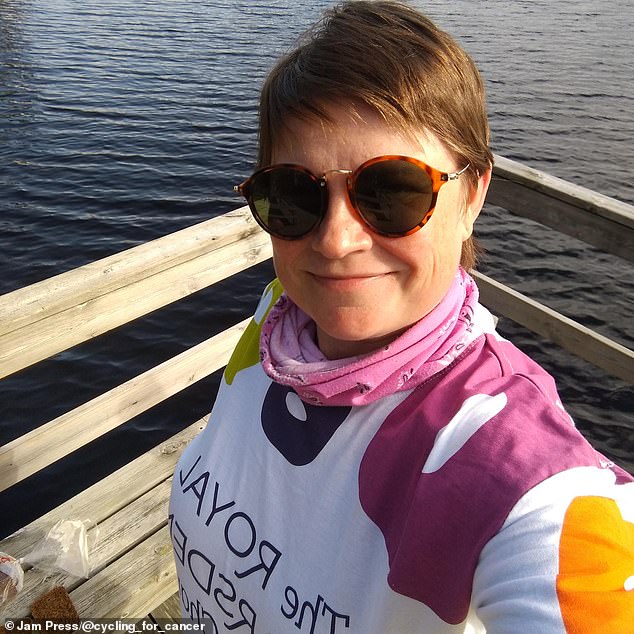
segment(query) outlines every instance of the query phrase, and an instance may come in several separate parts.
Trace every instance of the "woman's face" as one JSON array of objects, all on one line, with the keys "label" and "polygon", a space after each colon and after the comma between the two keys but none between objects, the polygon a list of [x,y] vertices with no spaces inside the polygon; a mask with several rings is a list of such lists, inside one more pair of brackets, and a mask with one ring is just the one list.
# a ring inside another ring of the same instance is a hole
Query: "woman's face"
[{"label": "woman's face", "polygon": [[[448,291],[459,264],[462,244],[471,234],[473,225],[482,205],[490,177],[489,172],[481,177],[477,191],[470,193],[463,178],[447,183],[441,188],[433,216],[421,230],[407,237],[389,238],[373,233],[357,216],[351,206],[347,195],[345,174],[328,174],[329,206],[325,217],[317,229],[302,239],[291,241],[272,238],[276,273],[287,293],[299,307],[315,320],[319,347],[328,359],[341,358],[369,352],[388,343],[434,308]],[[368,159],[383,155],[404,155],[414,157],[443,172],[453,172],[465,166],[456,164],[447,150],[435,137],[423,131],[406,138],[388,127],[378,115],[366,108],[356,110],[357,116],[352,116],[349,109],[332,107],[328,111],[334,123],[323,127],[316,121],[293,120],[281,144],[274,149],[272,163],[293,163],[303,165],[317,175],[333,169],[354,169]]]}]

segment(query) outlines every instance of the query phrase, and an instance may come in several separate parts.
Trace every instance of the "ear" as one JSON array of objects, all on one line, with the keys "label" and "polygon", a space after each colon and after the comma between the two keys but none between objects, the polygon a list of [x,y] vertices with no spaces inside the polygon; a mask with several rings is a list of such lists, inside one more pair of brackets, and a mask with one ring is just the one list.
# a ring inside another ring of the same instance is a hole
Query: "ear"
[{"label": "ear", "polygon": [[490,184],[493,169],[489,168],[479,176],[476,187],[469,187],[465,207],[461,219],[463,233],[462,238],[463,241],[467,240],[472,234],[474,224],[484,204],[486,195]]}]

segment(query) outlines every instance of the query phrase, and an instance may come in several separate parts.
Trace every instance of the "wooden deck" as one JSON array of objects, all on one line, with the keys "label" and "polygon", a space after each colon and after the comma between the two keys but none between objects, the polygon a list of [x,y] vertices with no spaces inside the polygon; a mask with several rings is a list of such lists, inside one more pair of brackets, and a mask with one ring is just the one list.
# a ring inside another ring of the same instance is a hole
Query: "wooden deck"
[{"label": "wooden deck", "polygon": [[[0,613],[3,617],[19,618],[28,616],[33,601],[56,585],[63,585],[67,589],[80,617],[92,619],[118,617],[135,620],[142,619],[177,592],[177,586],[167,525],[169,492],[176,462],[184,446],[204,428],[205,421],[201,420],[74,497],[1,542],[0,550],[10,553],[16,558],[27,555],[59,519],[88,519],[97,526],[90,531],[98,531],[91,557],[91,578],[83,579],[44,572],[35,568],[26,568],[23,591]],[[166,618],[164,609],[160,618]]]},{"label": "wooden deck", "polygon": [[[6,376],[175,301],[264,260],[272,255],[269,242],[245,207],[225,215],[0,297],[0,377]],[[177,618],[177,584],[169,536],[168,505],[172,474],[183,447],[204,427],[204,420],[198,422],[0,542],[0,550],[18,558],[27,554],[59,519],[88,519],[97,525],[98,535],[91,559],[92,571],[88,580],[49,574],[32,567],[25,571],[25,588],[12,603],[0,608],[0,619],[28,617],[31,603],[55,584],[66,587],[78,612],[83,618],[128,618],[133,620]],[[222,367],[248,322],[242,322],[0,448],[0,490],[5,490]],[[634,253],[634,208],[498,157],[490,201],[632,261]],[[492,311],[511,318],[627,382],[634,383],[634,352],[483,275],[477,275],[482,300]]]}]

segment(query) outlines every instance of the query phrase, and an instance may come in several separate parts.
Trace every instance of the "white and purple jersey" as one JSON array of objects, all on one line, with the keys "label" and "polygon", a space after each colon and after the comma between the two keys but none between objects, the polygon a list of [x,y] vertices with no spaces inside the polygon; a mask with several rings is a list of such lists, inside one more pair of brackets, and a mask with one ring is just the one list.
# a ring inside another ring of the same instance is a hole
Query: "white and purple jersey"
[{"label": "white and purple jersey", "polygon": [[[476,328],[468,346],[419,384],[359,405],[314,405],[300,399],[294,388],[274,381],[262,369],[259,346],[261,324],[282,290],[273,284],[228,364],[207,428],[185,450],[174,477],[169,519],[184,616],[211,622],[212,632],[343,634],[438,634],[463,632],[518,633],[593,632],[634,633],[634,484],[631,477],[596,453],[575,428],[558,401],[552,377],[489,327]],[[469,319],[490,324],[488,313],[479,305]]]}]

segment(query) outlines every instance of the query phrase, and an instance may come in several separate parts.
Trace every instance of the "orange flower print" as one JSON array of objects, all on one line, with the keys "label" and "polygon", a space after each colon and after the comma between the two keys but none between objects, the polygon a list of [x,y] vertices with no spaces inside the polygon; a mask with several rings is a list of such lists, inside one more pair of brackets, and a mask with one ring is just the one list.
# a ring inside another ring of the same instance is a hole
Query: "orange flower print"
[{"label": "orange flower print", "polygon": [[589,496],[574,498],[565,515],[560,541],[559,570],[556,586],[561,611],[566,630],[570,634],[634,634],[634,524],[624,520],[616,502],[609,498]]}]

